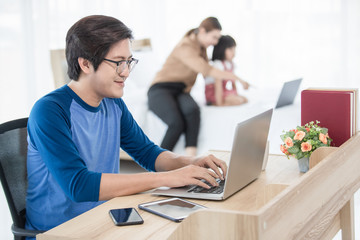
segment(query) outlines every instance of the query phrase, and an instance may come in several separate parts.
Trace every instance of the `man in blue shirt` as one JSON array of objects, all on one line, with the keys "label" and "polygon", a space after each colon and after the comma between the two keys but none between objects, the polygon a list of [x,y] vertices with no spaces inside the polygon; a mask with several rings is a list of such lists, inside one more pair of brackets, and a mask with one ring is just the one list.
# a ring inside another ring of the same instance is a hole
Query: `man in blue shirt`
[{"label": "man in blue shirt", "polygon": [[[131,115],[122,99],[126,79],[138,61],[132,57],[131,48],[132,32],[120,20],[106,16],[96,15],[82,18],[70,28],[66,37],[66,57],[68,65],[68,72],[71,82],[38,100],[31,112],[28,123],[28,188],[26,212],[26,225],[27,229],[48,230],[114,197],[138,193],[162,186],[175,187],[194,184],[209,188],[201,179],[208,181],[213,185],[217,185],[215,178],[224,178],[227,168],[225,163],[211,155],[199,158],[178,155],[160,148],[148,139]],[[119,152],[121,146],[137,163],[150,172],[128,175],[119,174]]]}]

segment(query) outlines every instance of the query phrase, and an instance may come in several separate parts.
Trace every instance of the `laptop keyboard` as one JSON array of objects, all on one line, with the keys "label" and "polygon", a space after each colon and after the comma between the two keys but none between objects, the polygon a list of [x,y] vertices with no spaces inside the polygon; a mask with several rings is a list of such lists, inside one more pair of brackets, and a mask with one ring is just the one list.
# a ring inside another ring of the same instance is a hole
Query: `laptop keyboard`
[{"label": "laptop keyboard", "polygon": [[200,193],[207,193],[218,194],[223,192],[225,183],[225,180],[216,179],[216,180],[219,184],[219,186],[213,186],[208,182],[204,180],[201,180],[211,187],[210,189],[207,189],[197,185],[190,188],[187,192]]}]

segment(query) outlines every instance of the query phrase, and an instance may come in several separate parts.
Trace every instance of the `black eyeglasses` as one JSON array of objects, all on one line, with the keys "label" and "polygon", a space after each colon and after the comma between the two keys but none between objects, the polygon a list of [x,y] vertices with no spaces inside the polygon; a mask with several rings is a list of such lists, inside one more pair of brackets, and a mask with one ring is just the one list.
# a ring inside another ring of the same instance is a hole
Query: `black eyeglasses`
[{"label": "black eyeglasses", "polygon": [[125,70],[126,66],[128,67],[130,73],[132,71],[138,62],[140,60],[133,58],[132,58],[128,60],[124,60],[116,61],[104,58],[104,60],[108,61],[109,62],[115,63],[117,65],[116,70],[117,73],[120,74]]}]

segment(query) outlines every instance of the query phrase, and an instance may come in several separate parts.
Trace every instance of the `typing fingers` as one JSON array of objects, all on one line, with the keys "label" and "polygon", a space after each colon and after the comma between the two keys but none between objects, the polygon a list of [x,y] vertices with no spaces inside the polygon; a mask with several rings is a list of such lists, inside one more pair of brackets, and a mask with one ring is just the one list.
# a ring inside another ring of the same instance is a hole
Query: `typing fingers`
[{"label": "typing fingers", "polygon": [[221,161],[218,166],[222,169],[222,173],[223,179],[222,180],[226,178],[227,172],[227,164],[223,161]]},{"label": "typing fingers", "polygon": [[212,161],[210,161],[208,165],[210,169],[211,168],[216,174],[216,178],[220,178],[221,180],[225,179],[223,178],[223,174],[221,174],[221,173],[217,165],[218,164],[216,164]]},{"label": "typing fingers", "polygon": [[195,170],[192,175],[193,180],[192,180],[194,185],[195,184],[206,188],[210,188],[207,184],[200,180],[204,180],[211,184],[213,186],[218,186],[218,184],[216,180],[218,177],[218,175],[214,172],[211,170],[204,168],[200,167],[196,167]]},{"label": "typing fingers", "polygon": [[196,182],[195,184],[208,189],[210,188],[210,186],[202,181],[200,180],[204,180],[209,183],[213,186],[217,186],[219,185],[217,181],[216,180],[218,177],[213,171],[207,170],[207,172],[198,177],[196,177]]},{"label": "typing fingers", "polygon": [[[225,162],[219,159],[212,155],[209,155],[211,161],[208,163],[208,167],[212,169],[217,175],[221,180],[225,180],[224,179],[226,176],[227,170],[227,166]],[[222,175],[219,169],[219,167],[220,167],[222,171]]]}]

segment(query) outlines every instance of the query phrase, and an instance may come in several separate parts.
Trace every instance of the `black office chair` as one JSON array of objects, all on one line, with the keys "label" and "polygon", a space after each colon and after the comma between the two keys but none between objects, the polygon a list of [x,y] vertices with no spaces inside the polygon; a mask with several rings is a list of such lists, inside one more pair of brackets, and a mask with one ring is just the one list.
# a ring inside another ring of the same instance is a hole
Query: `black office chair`
[{"label": "black office chair", "polygon": [[13,221],[12,227],[12,231],[15,240],[22,240],[26,237],[35,237],[37,233],[41,233],[44,231],[34,231],[25,229],[26,194],[27,188],[27,172],[26,168],[27,152],[27,118],[20,119],[7,122],[0,125],[0,177],[3,189],[6,197]]}]

